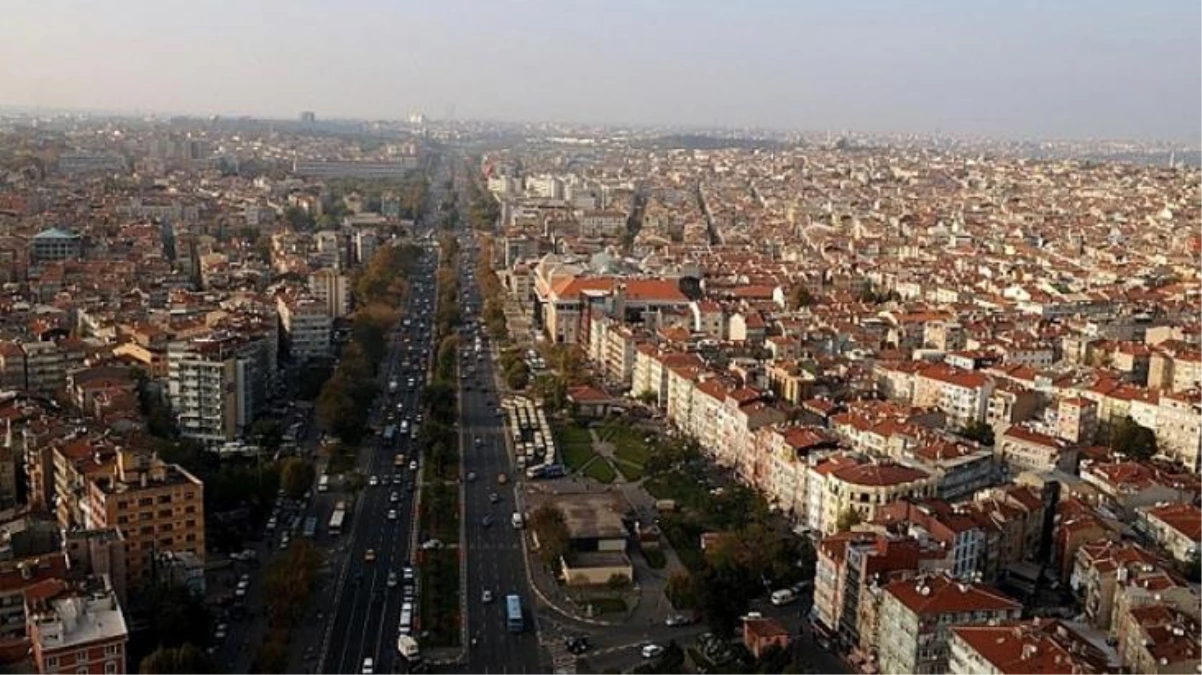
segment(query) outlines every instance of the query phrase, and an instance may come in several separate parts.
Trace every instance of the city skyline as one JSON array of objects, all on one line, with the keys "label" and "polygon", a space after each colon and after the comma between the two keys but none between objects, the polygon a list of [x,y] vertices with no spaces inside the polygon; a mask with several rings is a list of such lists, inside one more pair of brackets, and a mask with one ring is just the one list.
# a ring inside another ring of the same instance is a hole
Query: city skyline
[{"label": "city skyline", "polygon": [[[709,3],[695,4],[687,17],[668,7],[553,5],[537,2],[398,7],[365,0],[333,11],[321,3],[264,4],[248,9],[220,1],[190,9],[185,22],[171,8],[136,1],[103,10],[67,0],[13,10],[0,35],[10,55],[0,67],[0,79],[8,83],[0,107],[294,118],[300,110],[314,110],[320,118],[396,119],[418,110],[433,118],[454,118],[622,125],[801,130],[845,129],[866,134],[906,133],[1020,139],[1116,139],[1196,142],[1200,134],[1199,5],[1163,2],[1145,8],[1105,2],[1090,6],[1088,14],[1068,5],[978,3],[966,8],[943,2],[859,5],[856,9],[762,2],[750,13]],[[339,18],[347,30],[329,28]]]}]

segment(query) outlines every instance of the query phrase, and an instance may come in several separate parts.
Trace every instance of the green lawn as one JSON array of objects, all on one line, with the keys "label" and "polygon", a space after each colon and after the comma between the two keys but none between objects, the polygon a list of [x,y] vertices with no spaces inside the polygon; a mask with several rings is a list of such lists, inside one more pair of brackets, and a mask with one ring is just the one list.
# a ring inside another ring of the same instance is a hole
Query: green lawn
[{"label": "green lawn", "polygon": [[587,429],[574,424],[558,427],[556,430],[557,441],[563,445],[591,445],[592,439]]},{"label": "green lawn", "polygon": [[439,539],[445,544],[459,543],[459,513],[458,490],[451,484],[423,485],[419,521],[420,540]]},{"label": "green lawn", "polygon": [[632,464],[636,464],[641,467],[645,465],[650,454],[650,449],[641,444],[641,438],[639,441],[640,445],[618,445],[615,450],[615,456],[622,461]]},{"label": "green lawn", "polygon": [[569,471],[577,471],[592,459],[596,454],[590,445],[570,444],[563,444],[560,448],[564,464]]},{"label": "green lawn", "polygon": [[591,462],[584,471],[584,475],[601,483],[608,484],[613,482],[616,477],[616,473],[613,467],[604,458],[598,457],[595,461]]},{"label": "green lawn", "polygon": [[619,459],[615,462],[615,466],[627,481],[636,481],[641,479],[645,472],[642,464],[637,464],[621,459],[619,454]]},{"label": "green lawn", "polygon": [[695,479],[677,470],[648,479],[644,484],[645,489],[656,499],[666,499],[676,501],[678,507],[683,508],[699,509],[704,505],[709,497],[707,489]]}]

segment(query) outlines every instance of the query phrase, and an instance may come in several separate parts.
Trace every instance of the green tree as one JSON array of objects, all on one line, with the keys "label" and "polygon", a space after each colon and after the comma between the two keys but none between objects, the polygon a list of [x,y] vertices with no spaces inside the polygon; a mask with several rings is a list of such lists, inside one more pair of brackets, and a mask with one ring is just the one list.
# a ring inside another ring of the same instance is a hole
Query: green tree
[{"label": "green tree", "polygon": [[315,227],[316,222],[312,215],[306,210],[298,206],[290,206],[285,208],[283,216],[292,229],[299,231],[310,231]]},{"label": "green tree", "polygon": [[138,605],[145,601],[146,615],[150,617],[148,643],[168,648],[177,647],[187,643],[200,646],[208,646],[211,634],[211,617],[202,600],[183,585],[159,584],[140,594],[135,601]]},{"label": "green tree", "polygon": [[746,568],[736,565],[706,565],[700,572],[694,575],[694,594],[710,628],[718,637],[727,638],[733,635],[740,618],[746,613],[750,599],[758,590],[758,582]]},{"label": "green tree", "polygon": [[251,426],[250,435],[253,442],[268,451],[273,452],[279,448],[283,440],[283,433],[278,421],[271,419],[259,419]]},{"label": "green tree", "polygon": [[995,442],[995,434],[993,428],[986,422],[973,420],[961,431],[961,435],[982,445],[987,446],[993,446]]},{"label": "green tree", "polygon": [[177,647],[159,647],[141,660],[139,671],[146,675],[153,674],[160,675],[171,674],[208,673],[212,672],[212,665],[204,652],[189,642]]},{"label": "green tree", "polygon": [[570,537],[563,512],[552,504],[546,503],[534,510],[530,519],[530,525],[538,540],[539,546],[539,555],[543,562],[552,567],[557,567],[561,559],[569,555]]},{"label": "green tree", "polygon": [[1140,425],[1128,416],[1115,423],[1110,432],[1111,440],[1110,446],[1112,450],[1138,460],[1145,460],[1154,456],[1157,451],[1157,441],[1154,431]]},{"label": "green tree", "polygon": [[316,476],[316,470],[312,464],[298,457],[289,457],[283,461],[281,472],[281,484],[287,496],[292,499],[298,499],[311,489]]},{"label": "green tree", "polygon": [[863,519],[859,512],[852,507],[849,507],[838,515],[836,526],[837,531],[842,532],[849,531],[856,526],[862,523]]},{"label": "green tree", "polygon": [[690,574],[683,569],[672,574],[665,584],[664,593],[673,607],[679,610],[691,609],[695,607],[697,601],[694,591],[694,583]]}]

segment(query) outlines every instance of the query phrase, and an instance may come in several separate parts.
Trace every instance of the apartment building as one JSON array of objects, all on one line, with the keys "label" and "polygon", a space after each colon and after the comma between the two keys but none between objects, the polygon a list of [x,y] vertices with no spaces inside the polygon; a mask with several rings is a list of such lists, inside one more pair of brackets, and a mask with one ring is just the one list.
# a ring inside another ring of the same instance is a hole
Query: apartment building
[{"label": "apartment building", "polygon": [[1059,620],[1035,618],[1031,620],[997,625],[979,624],[952,627],[950,632],[948,672],[954,675],[1008,675],[1012,673],[1038,673],[1052,675],[1089,675],[1114,672],[1114,665],[1109,655],[1071,626]]},{"label": "apartment building", "polygon": [[852,465],[834,469],[826,475],[822,485],[821,531],[825,536],[836,532],[840,515],[850,510],[856,511],[862,521],[870,521],[876,518],[878,510],[891,503],[905,498],[920,499],[934,496],[938,486],[937,477],[929,472],[916,468],[888,462],[857,462]]},{"label": "apartment building", "polygon": [[1073,444],[1085,444],[1092,443],[1098,428],[1098,417],[1097,404],[1093,401],[1079,396],[1062,398],[1057,404],[1057,414],[1056,431],[1057,437]]},{"label": "apartment building", "polygon": [[123,450],[118,453],[110,473],[94,475],[89,485],[87,529],[118,528],[126,541],[126,566],[130,589],[140,588],[154,580],[159,556],[167,552],[188,552],[203,562],[205,554],[204,487],[202,482],[178,465],[166,463],[154,457]]},{"label": "apartment building", "polygon": [[208,336],[183,342],[172,342],[168,348],[168,395],[182,435],[209,444],[215,444],[235,440],[247,430],[265,401],[268,372],[264,365],[267,348],[262,338],[253,339],[227,333],[214,333]]},{"label": "apartment building", "polygon": [[348,178],[371,180],[394,179],[404,178],[409,171],[417,167],[417,155],[397,161],[347,161],[325,160],[294,160],[292,174],[306,178],[325,179]]},{"label": "apartment building", "polygon": [[0,561],[0,647],[27,641],[27,608],[25,594],[27,590],[41,583],[65,577],[71,566],[65,553],[58,551],[47,554],[24,557],[16,559]]},{"label": "apartment building", "polygon": [[1202,537],[1202,509],[1193,504],[1178,502],[1162,502],[1155,505],[1137,509],[1139,522],[1136,529],[1143,529],[1161,547],[1179,562],[1187,562],[1199,556]]},{"label": "apartment building", "polygon": [[610,210],[583,210],[578,217],[580,236],[591,238],[609,238],[618,237],[625,233],[627,225],[627,214],[620,211]]},{"label": "apartment building", "polygon": [[57,261],[75,259],[81,257],[83,249],[83,239],[80,234],[60,228],[51,228],[37,233],[29,240],[29,255],[31,263],[36,264]]},{"label": "apartment building", "polygon": [[332,319],[324,304],[310,296],[304,297],[281,295],[276,299],[283,339],[289,354],[295,362],[302,363],[310,359],[328,357],[331,347]]},{"label": "apartment building", "polygon": [[947,415],[948,426],[952,428],[962,428],[972,423],[986,421],[989,401],[995,385],[992,378],[980,372],[959,370],[949,366],[933,365],[917,372],[915,376],[913,405],[917,407],[936,407]]},{"label": "apartment building", "polygon": [[66,386],[67,371],[81,366],[86,355],[83,344],[79,340],[71,339],[65,339],[56,341],[35,341],[22,343],[21,347],[24,353],[25,379],[24,388],[30,391],[43,394],[52,394],[62,391]]},{"label": "apartment building", "polygon": [[1157,409],[1157,423],[1155,428],[1158,454],[1172,461],[1178,462],[1194,473],[1198,473],[1202,467],[1200,456],[1202,449],[1202,390],[1196,388],[1170,392],[1161,392]]},{"label": "apartment building", "polygon": [[957,625],[1012,621],[1021,618],[1022,605],[989,586],[959,582],[945,575],[930,575],[908,580],[895,581],[884,586],[878,623],[879,667],[881,673],[945,673],[949,670],[951,628]]},{"label": "apartment building", "polygon": [[335,269],[324,268],[310,274],[308,278],[308,288],[315,301],[324,307],[326,314],[332,318],[339,318],[347,316],[351,310],[352,293],[350,280],[349,276]]},{"label": "apartment building", "polygon": [[1076,470],[1077,450],[1063,441],[1018,425],[1012,425],[996,440],[995,449],[999,463],[1005,465],[1013,475],[1026,471],[1042,472],[1058,470],[1072,473]]},{"label": "apartment building", "polygon": [[53,580],[43,582],[26,591],[26,601],[29,605],[28,630],[31,647],[31,655],[39,673],[88,673],[108,675],[127,672],[126,656],[129,633],[122,608],[106,578],[93,578],[81,582]]},{"label": "apartment building", "polygon": [[1202,626],[1199,622],[1196,603],[1192,607],[1179,608],[1163,604],[1154,604],[1130,608],[1126,628],[1121,634],[1118,644],[1119,653],[1124,672],[1157,674],[1164,673],[1195,673],[1202,669],[1202,649],[1198,639]]}]

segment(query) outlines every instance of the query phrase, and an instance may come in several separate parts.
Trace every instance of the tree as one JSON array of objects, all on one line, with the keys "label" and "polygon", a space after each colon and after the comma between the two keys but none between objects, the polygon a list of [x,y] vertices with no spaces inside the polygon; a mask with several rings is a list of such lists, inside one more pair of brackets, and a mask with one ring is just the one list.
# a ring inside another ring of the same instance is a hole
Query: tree
[{"label": "tree", "polygon": [[839,514],[836,523],[836,528],[838,532],[844,532],[849,531],[854,527],[862,523],[863,519],[859,512],[852,507],[849,507]]},{"label": "tree", "polygon": [[283,439],[283,435],[282,430],[278,421],[271,419],[259,419],[251,427],[250,435],[254,443],[271,452],[273,452],[279,448]]},{"label": "tree", "polygon": [[680,570],[672,574],[665,584],[664,593],[673,607],[679,610],[695,608],[696,604],[696,597],[694,593],[693,581],[688,571]]},{"label": "tree", "polygon": [[292,499],[298,499],[311,489],[316,475],[316,471],[313,465],[298,457],[290,457],[284,460],[281,470],[281,484],[287,496]]},{"label": "tree", "polygon": [[150,617],[148,643],[169,648],[189,643],[200,646],[208,646],[211,634],[211,617],[201,598],[195,595],[185,586],[174,584],[153,585],[149,590],[138,595],[137,602],[145,602],[146,615]]},{"label": "tree", "polygon": [[793,306],[797,308],[807,307],[813,304],[813,298],[806,286],[799,284],[793,290],[790,298]]},{"label": "tree", "polygon": [[142,674],[169,674],[210,673],[212,665],[204,652],[189,642],[177,647],[159,647],[142,659],[139,669]]},{"label": "tree", "polygon": [[961,432],[961,435],[982,445],[987,446],[993,446],[995,442],[995,434],[993,428],[987,422],[974,420],[967,425]]},{"label": "tree", "polygon": [[750,574],[746,568],[736,565],[707,565],[699,573],[694,575],[694,594],[710,628],[718,637],[727,638],[732,635],[740,619],[748,609],[750,598],[758,592],[757,581]]},{"label": "tree", "polygon": [[563,512],[554,505],[548,503],[540,506],[531,514],[530,525],[538,540],[540,557],[545,564],[554,567],[558,566],[560,559],[569,555],[570,537]]},{"label": "tree", "polygon": [[1111,430],[1111,449],[1134,459],[1145,460],[1154,456],[1157,451],[1157,441],[1154,431],[1140,425],[1128,416],[1116,422]]}]

